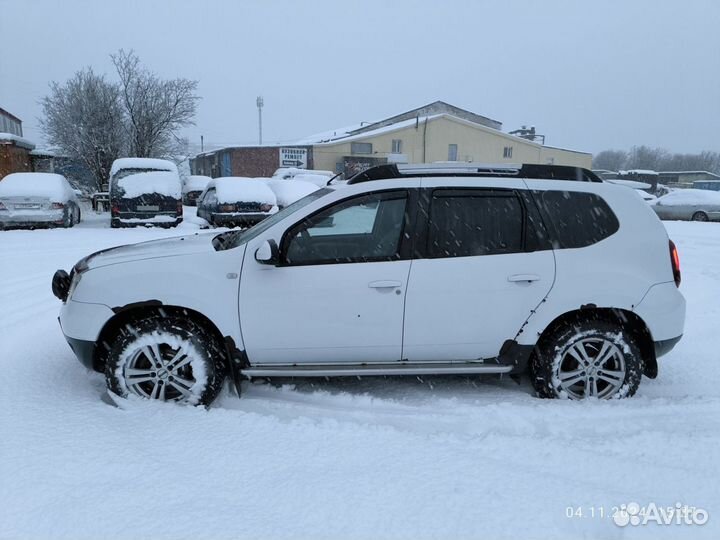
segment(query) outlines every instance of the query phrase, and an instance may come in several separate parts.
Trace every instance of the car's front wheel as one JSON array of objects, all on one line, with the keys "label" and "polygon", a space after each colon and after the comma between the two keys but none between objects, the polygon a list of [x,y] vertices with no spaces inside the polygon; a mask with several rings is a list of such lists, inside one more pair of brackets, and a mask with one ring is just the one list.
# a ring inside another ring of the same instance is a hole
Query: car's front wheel
[{"label": "car's front wheel", "polygon": [[128,324],[116,340],[110,351],[105,371],[107,385],[109,390],[122,397],[133,395],[143,398],[179,402],[194,405],[209,405],[219,394],[225,375],[224,354],[218,340],[203,327],[190,320],[157,315]]},{"label": "car's front wheel", "polygon": [[533,384],[540,397],[579,399],[589,398],[608,399],[630,397],[636,392],[642,376],[643,362],[639,349],[630,335],[618,325],[600,320],[570,322],[560,326],[541,340],[536,349],[531,368]]}]

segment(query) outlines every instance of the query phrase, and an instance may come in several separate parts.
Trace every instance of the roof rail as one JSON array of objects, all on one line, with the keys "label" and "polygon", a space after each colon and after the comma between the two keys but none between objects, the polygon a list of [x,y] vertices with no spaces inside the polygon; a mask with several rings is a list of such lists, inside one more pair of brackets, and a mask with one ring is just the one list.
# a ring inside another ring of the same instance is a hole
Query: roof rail
[{"label": "roof rail", "polygon": [[368,181],[399,178],[420,177],[455,176],[484,177],[512,177],[534,179],[548,179],[593,182],[602,182],[603,180],[590,170],[578,167],[557,165],[527,164],[486,164],[464,163],[453,164],[441,163],[439,164],[427,164],[405,165],[390,164],[374,166],[353,176],[348,180],[348,184],[354,184]]}]

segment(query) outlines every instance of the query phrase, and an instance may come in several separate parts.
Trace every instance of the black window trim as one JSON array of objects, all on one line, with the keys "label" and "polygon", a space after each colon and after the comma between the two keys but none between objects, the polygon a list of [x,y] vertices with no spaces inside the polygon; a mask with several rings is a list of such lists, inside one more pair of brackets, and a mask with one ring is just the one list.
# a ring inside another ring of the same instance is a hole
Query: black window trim
[{"label": "black window trim", "polygon": [[[406,235],[406,231],[415,229],[417,220],[419,188],[387,188],[352,195],[332,202],[306,216],[289,226],[282,235],[279,250],[279,267],[295,267],[344,264],[412,260],[412,235]],[[378,195],[392,199],[393,195],[404,196],[406,200],[404,227],[400,232],[400,240],[398,249],[395,257],[352,258],[340,261],[333,260],[310,261],[299,263],[291,263],[287,261],[286,255],[289,242],[295,235],[298,229],[316,216],[332,207],[357,199],[368,197],[369,196]]]}]

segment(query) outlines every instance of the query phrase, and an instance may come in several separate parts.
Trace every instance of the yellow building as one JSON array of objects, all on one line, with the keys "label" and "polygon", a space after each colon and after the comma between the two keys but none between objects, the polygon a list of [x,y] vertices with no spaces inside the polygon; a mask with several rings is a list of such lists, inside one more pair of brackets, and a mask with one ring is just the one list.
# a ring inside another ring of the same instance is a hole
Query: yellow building
[{"label": "yellow building", "polygon": [[276,144],[231,146],[199,154],[190,160],[192,173],[214,176],[270,176],[279,167],[293,167],[333,171],[345,174],[345,179],[372,166],[389,163],[416,164],[440,162],[473,162],[489,164],[553,164],[591,168],[592,154],[544,145],[544,137],[536,134],[533,128],[504,133],[500,122],[451,105],[441,101],[436,102],[377,122],[367,123],[314,135],[292,143]]},{"label": "yellow building", "polygon": [[528,163],[566,165],[591,168],[592,154],[548,146],[535,141],[501,132],[501,123],[439,101],[388,119],[353,129],[339,130],[306,139],[300,144],[312,145],[313,168],[346,173],[346,177],[374,165],[386,163],[406,163],[410,164],[454,161],[492,163]]}]

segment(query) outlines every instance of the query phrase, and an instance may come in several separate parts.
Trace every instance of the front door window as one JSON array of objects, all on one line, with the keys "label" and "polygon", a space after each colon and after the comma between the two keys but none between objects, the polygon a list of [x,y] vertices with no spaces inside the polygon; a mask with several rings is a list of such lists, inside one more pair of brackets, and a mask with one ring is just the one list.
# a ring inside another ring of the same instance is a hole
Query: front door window
[{"label": "front door window", "polygon": [[403,191],[367,195],[341,202],[314,215],[294,227],[286,234],[283,249],[286,265],[332,264],[389,261],[398,259],[400,242],[406,219],[407,194]]}]

